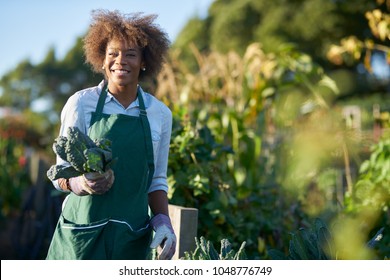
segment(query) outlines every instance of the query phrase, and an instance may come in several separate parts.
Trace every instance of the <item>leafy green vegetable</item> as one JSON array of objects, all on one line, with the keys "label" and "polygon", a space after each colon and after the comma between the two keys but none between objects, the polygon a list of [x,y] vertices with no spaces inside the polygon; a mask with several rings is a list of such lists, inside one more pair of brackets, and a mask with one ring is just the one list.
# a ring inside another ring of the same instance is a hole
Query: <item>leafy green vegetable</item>
[{"label": "leafy green vegetable", "polygon": [[[88,148],[92,148],[97,146],[95,142],[87,135],[83,133],[76,127],[69,127],[67,132],[68,134],[68,140],[73,141],[71,140],[76,140],[81,144],[85,145],[87,149]],[[109,140],[107,139],[107,141],[111,141]],[[101,140],[98,141],[102,142]]]},{"label": "leafy green vegetable", "polygon": [[104,172],[104,158],[103,153],[102,153],[100,148],[92,148],[84,150],[84,155],[87,160],[85,161],[84,165],[84,169],[93,171],[92,170],[100,172]]},{"label": "leafy green vegetable", "polygon": [[219,255],[212,243],[201,236],[200,239],[195,238],[196,248],[193,252],[184,252],[184,260],[241,260],[246,259],[246,255],[245,250],[246,242],[244,241],[237,252],[233,250],[230,242],[226,239],[222,239],[221,242],[220,254]]},{"label": "leafy green vegetable", "polygon": [[81,172],[84,170],[84,164],[86,161],[86,159],[84,155],[84,150],[88,149],[87,148],[85,144],[80,142],[78,141],[80,140],[68,138],[68,140],[66,143],[65,152],[67,157],[67,161],[77,170]]},{"label": "leafy green vegetable", "polygon": [[47,176],[50,178],[67,178],[76,177],[82,175],[82,172],[77,171],[73,166],[63,165],[52,165],[49,170],[48,169]]},{"label": "leafy green vegetable", "polygon": [[71,165],[54,165],[47,171],[47,175],[50,180],[55,180],[61,178],[69,178],[79,176],[82,174],[90,172],[96,172],[103,173],[115,163],[116,159],[112,159],[111,141],[105,138],[101,139],[93,140],[87,135],[83,133],[76,127],[69,127],[67,133],[67,137],[63,136],[60,136],[55,139],[53,145],[53,150],[57,155],[70,164]]},{"label": "leafy green vegetable", "polygon": [[66,161],[67,159],[65,148],[67,140],[67,138],[63,136],[59,136],[59,137],[55,139],[53,146],[53,150],[54,150],[56,154],[60,156],[60,158]]}]

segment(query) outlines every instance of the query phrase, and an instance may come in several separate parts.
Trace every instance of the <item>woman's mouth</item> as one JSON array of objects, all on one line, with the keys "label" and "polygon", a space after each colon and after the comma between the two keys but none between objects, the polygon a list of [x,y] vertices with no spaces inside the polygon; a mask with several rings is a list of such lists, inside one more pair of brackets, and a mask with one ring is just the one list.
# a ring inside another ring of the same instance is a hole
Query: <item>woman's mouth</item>
[{"label": "woman's mouth", "polygon": [[115,69],[110,71],[113,73],[119,75],[124,75],[129,73],[131,72],[123,69]]}]

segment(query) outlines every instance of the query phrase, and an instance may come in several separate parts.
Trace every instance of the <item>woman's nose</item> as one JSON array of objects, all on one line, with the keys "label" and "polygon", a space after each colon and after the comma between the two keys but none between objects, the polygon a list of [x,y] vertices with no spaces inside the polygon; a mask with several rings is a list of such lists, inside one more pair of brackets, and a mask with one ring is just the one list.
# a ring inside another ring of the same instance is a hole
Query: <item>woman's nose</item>
[{"label": "woman's nose", "polygon": [[116,59],[116,63],[121,64],[126,64],[126,59],[125,55],[124,55],[121,53],[119,53]]}]

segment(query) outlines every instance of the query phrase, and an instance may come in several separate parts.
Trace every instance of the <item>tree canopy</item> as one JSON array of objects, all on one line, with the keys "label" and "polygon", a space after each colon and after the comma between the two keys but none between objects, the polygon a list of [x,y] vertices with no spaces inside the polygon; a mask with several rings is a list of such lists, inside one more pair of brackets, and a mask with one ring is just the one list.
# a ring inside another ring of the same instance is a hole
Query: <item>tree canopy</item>
[{"label": "tree canopy", "polygon": [[372,9],[376,6],[374,1],[370,0],[354,1],[334,0],[277,0],[273,1],[261,0],[215,0],[210,8],[208,16],[204,19],[194,18],[190,20],[179,35],[174,45],[177,48],[182,48],[192,42],[201,50],[213,50],[225,53],[231,49],[243,53],[249,44],[255,42],[260,42],[265,51],[271,51],[277,48],[282,44],[291,43],[296,44],[300,50],[309,54],[317,61],[326,63],[326,51],[330,44],[348,35],[354,34],[359,38],[367,37],[369,33],[369,27],[364,16],[365,11]]}]

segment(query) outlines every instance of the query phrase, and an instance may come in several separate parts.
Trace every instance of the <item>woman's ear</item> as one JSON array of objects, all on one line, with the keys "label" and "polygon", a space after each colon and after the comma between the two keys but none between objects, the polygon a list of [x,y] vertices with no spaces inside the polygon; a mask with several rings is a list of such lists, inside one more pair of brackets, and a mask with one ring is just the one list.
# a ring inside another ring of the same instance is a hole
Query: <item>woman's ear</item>
[{"label": "woman's ear", "polygon": [[141,65],[140,69],[143,71],[146,71],[146,67],[144,62],[142,62]]}]

